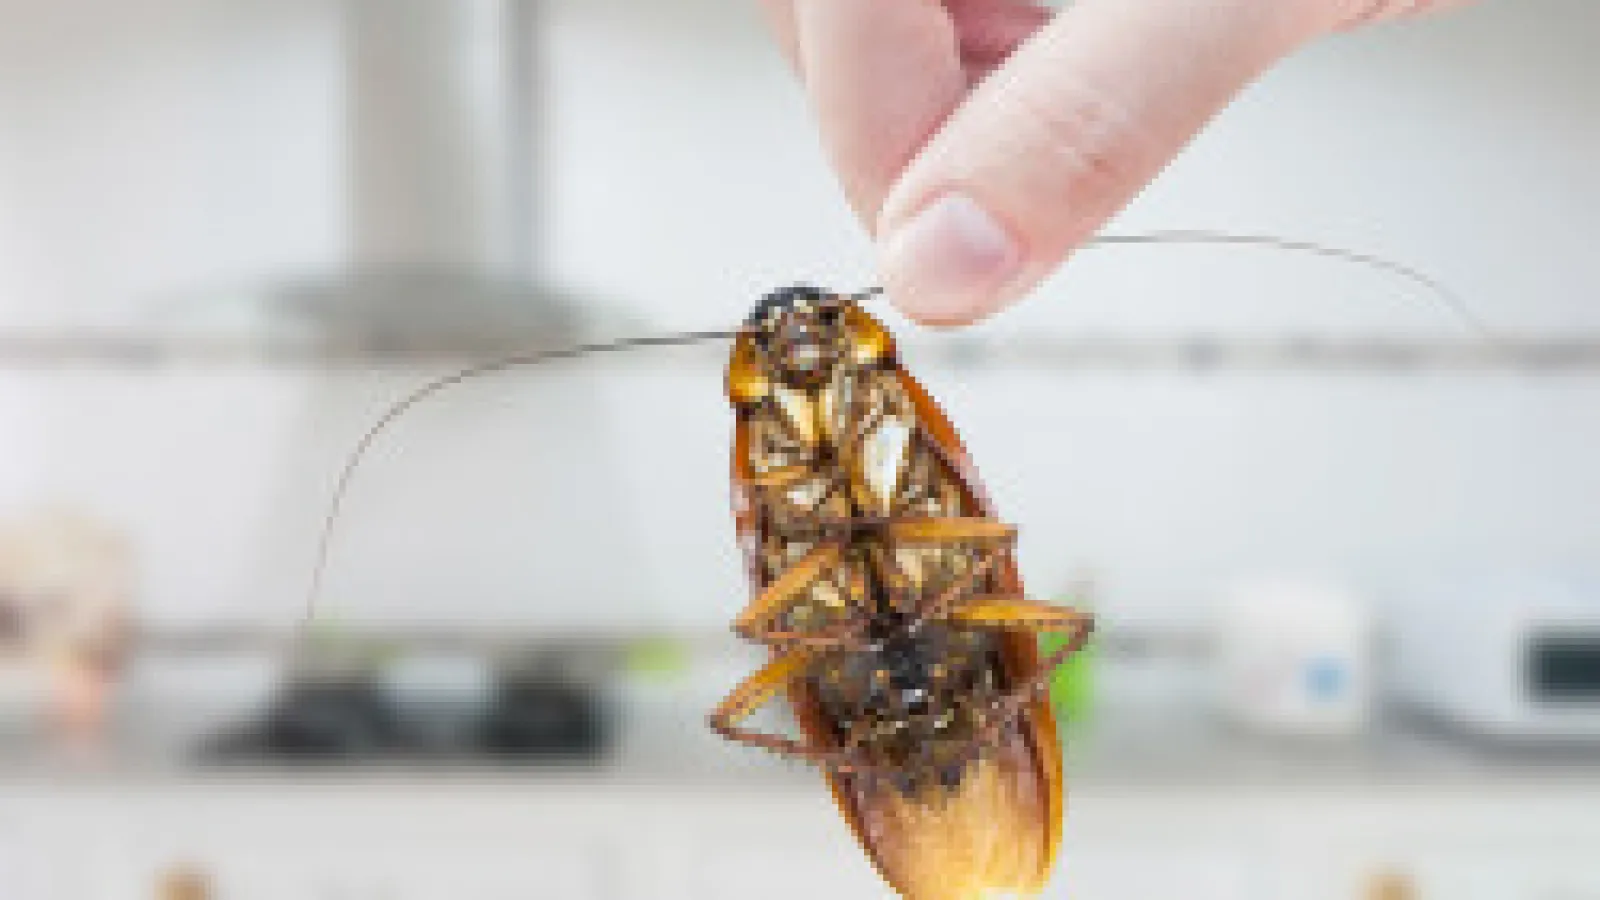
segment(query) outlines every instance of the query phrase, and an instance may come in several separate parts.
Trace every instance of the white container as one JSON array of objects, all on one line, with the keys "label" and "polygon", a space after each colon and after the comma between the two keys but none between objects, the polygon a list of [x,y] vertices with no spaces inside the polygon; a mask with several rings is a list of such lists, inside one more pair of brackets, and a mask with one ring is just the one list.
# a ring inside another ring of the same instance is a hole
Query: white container
[{"label": "white container", "polygon": [[1386,606],[1386,636],[1392,639],[1386,673],[1392,698],[1410,710],[1470,734],[1509,741],[1583,742],[1586,746],[1600,739],[1600,581],[1587,573],[1502,570],[1424,577],[1405,585]]},{"label": "white container", "polygon": [[1357,597],[1334,586],[1312,581],[1278,579],[1247,582],[1227,592],[1216,617],[1216,660],[1220,706],[1228,720],[1252,730],[1286,735],[1351,736],[1364,731],[1371,717],[1373,690],[1373,651],[1370,613]]}]

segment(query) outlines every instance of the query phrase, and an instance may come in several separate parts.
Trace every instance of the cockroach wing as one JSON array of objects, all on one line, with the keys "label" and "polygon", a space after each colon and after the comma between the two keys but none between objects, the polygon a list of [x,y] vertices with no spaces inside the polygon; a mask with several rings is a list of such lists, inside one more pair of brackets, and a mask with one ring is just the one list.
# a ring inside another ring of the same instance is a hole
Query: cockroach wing
[{"label": "cockroach wing", "polygon": [[[826,776],[841,812],[879,872],[896,890],[911,900],[964,900],[994,891],[1034,892],[1042,887],[1053,865],[1059,843],[1062,808],[1062,765],[1059,741],[1048,698],[1038,696],[1030,702],[951,792],[906,797],[888,783],[832,772]],[[971,517],[993,517],[993,510],[953,425],[918,382],[896,365],[892,372],[913,408],[918,441],[934,451],[938,476],[956,487],[961,509],[946,512]],[[759,592],[771,579],[761,556],[769,539],[756,512],[748,420],[741,420],[735,431],[732,480],[736,518],[754,590]],[[1025,629],[1003,633],[1001,660],[1007,684],[1021,684],[1037,676],[1040,664],[1036,636]],[[835,743],[814,691],[803,681],[790,687],[788,698],[800,727],[810,740],[823,745]],[[1021,597],[1023,583],[1009,552],[996,561],[987,590]]]},{"label": "cockroach wing", "polygon": [[[1029,703],[1025,719],[1029,739],[1043,768],[1048,806],[1043,879],[1053,865],[1059,849],[1063,817],[1064,787],[1062,747],[1048,694],[1039,694]],[[996,513],[964,446],[950,421],[919,382],[901,369],[901,382],[914,403],[920,425],[940,450],[973,506],[974,514],[995,519]],[[1037,677],[1041,666],[1037,636],[1028,630],[1008,631],[1005,637],[1005,663],[1015,682]],[[1002,592],[1021,597],[1026,592],[1014,558],[1008,552],[998,563],[995,576]]]}]

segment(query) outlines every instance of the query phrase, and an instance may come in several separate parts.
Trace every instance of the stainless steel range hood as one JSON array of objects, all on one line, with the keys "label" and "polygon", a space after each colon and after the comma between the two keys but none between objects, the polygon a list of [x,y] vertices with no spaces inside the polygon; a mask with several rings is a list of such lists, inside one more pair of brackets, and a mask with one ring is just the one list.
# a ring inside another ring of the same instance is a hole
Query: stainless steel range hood
[{"label": "stainless steel range hood", "polygon": [[[588,310],[542,288],[535,278],[531,133],[532,88],[527,53],[533,26],[519,0],[345,0],[347,17],[350,259],[339,277],[306,282],[274,295],[273,308],[297,313],[315,332],[321,360],[358,364],[319,366],[294,386],[298,399],[264,446],[259,458],[263,509],[261,530],[247,539],[262,554],[240,585],[243,607],[278,624],[296,622],[337,472],[371,423],[428,377],[505,350],[572,344]],[[627,598],[649,596],[636,570],[604,561],[641,555],[625,514],[623,447],[615,443],[598,372],[589,369],[487,380],[436,398],[384,439],[390,452],[369,459],[344,507],[329,562],[318,615],[356,626],[594,630],[620,616],[637,621],[644,611],[623,605]]]},{"label": "stainless steel range hood", "polygon": [[534,248],[535,156],[531,125],[535,104],[533,0],[345,0],[343,15],[346,73],[348,248],[346,266],[329,276],[293,280],[276,294],[272,306],[310,324],[324,339],[381,351],[477,352],[571,341],[575,335],[578,305],[539,284]]}]

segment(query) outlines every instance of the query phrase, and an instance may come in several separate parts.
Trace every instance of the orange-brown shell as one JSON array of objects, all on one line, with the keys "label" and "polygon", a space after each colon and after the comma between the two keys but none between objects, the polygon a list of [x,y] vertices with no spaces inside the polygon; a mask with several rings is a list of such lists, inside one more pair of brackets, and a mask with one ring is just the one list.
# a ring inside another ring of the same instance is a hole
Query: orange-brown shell
[{"label": "orange-brown shell", "polygon": [[[1041,696],[1032,701],[1000,747],[980,762],[943,806],[932,810],[891,791],[869,792],[843,774],[825,775],[845,820],[885,880],[909,900],[964,900],[988,890],[1033,892],[1042,888],[1054,864],[1060,843],[1063,806],[1061,749],[1049,698]],[[896,365],[894,372],[914,404],[918,428],[938,450],[953,477],[959,481],[969,515],[993,517],[995,512],[949,419],[916,380]],[[742,419],[735,429],[732,478],[735,513],[754,591],[764,587],[759,551],[764,542],[753,506],[748,436]],[[1002,662],[1013,684],[1035,677],[1041,665],[1036,637],[1029,631],[1017,630],[1004,633]],[[788,699],[803,732],[815,743],[830,740],[816,698],[802,682],[790,688]],[[1022,581],[1013,558],[1005,553],[996,566],[996,585],[1005,593],[1022,596]],[[738,350],[730,370],[730,396],[753,395],[758,378],[749,370],[738,373]],[[989,847],[1011,847],[1014,852],[978,854],[964,851],[965,837],[979,828],[993,835]],[[887,332],[873,322],[884,343],[858,350],[880,360],[894,353]]]}]

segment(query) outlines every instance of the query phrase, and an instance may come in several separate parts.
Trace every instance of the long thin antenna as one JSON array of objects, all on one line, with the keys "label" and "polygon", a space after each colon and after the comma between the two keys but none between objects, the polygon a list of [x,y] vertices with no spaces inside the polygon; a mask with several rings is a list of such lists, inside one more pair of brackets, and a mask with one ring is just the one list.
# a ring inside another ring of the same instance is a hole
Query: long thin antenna
[{"label": "long thin antenna", "polygon": [[629,338],[540,351],[530,351],[507,356],[469,367],[424,384],[394,403],[364,434],[350,454],[336,483],[330,505],[322,524],[310,587],[299,632],[303,634],[314,616],[330,553],[333,531],[340,516],[355,473],[378,438],[400,417],[424,400],[452,386],[483,376],[507,370],[600,354],[655,347],[690,345],[734,337],[735,331],[702,331],[669,335]]},{"label": "long thin antenna", "polygon": [[1472,311],[1463,298],[1445,284],[1413,267],[1380,256],[1305,240],[1288,239],[1267,235],[1249,235],[1201,230],[1173,230],[1144,233],[1099,235],[1082,245],[1089,248],[1125,245],[1178,244],[1248,247],[1256,247],[1304,253],[1365,266],[1397,276],[1422,288],[1459,320],[1481,337],[1491,342],[1499,340],[1496,331]]}]

